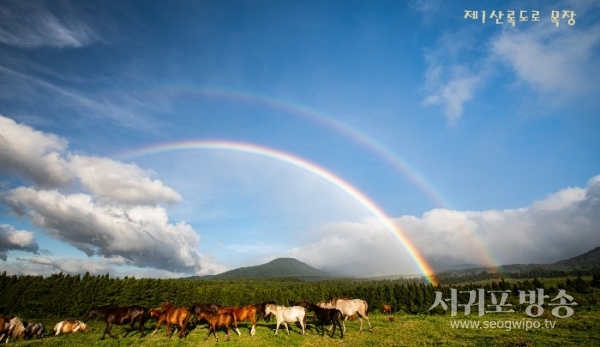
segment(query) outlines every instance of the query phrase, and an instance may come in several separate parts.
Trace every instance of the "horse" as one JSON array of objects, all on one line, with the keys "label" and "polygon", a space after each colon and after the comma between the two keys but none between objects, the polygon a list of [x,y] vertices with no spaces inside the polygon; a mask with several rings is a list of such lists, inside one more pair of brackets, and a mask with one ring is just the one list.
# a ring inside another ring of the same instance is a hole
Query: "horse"
[{"label": "horse", "polygon": [[360,327],[359,331],[362,331],[362,324],[363,326],[362,318],[365,318],[367,320],[371,333],[373,330],[369,318],[367,314],[368,310],[368,305],[365,300],[358,299],[354,299],[348,300],[339,298],[337,299],[318,303],[317,305],[323,308],[335,308],[341,311],[345,318],[342,324],[344,333],[346,330],[345,324],[344,322],[347,317],[357,313],[360,321]]},{"label": "horse", "polygon": [[166,324],[167,337],[171,338],[171,323],[179,327],[180,331],[178,335],[181,338],[185,337],[187,333],[187,326],[190,320],[191,316],[190,310],[184,307],[174,308],[170,302],[166,301],[161,308],[150,309],[150,317],[159,319],[157,325],[152,335],[154,335],[160,326],[164,323]]},{"label": "horse", "polygon": [[382,311],[385,315],[385,313],[391,314],[392,309],[391,305],[383,303],[382,307]]},{"label": "horse", "polygon": [[224,326],[227,332],[227,336],[226,341],[230,341],[230,335],[231,325],[233,325],[236,332],[240,336],[239,330],[237,327],[237,322],[235,316],[231,312],[219,313],[213,313],[205,311],[201,311],[198,315],[198,321],[200,322],[206,320],[209,325],[209,331],[207,335],[204,340],[208,339],[208,338],[212,332],[215,338],[218,343],[218,338],[216,334],[216,327]]},{"label": "horse", "polygon": [[44,334],[44,330],[45,328],[43,324],[44,323],[39,322],[35,323],[31,322],[27,322],[27,323],[23,322],[25,327],[25,336],[29,338],[37,337],[38,338],[42,338]]},{"label": "horse", "polygon": [[15,317],[13,316],[9,317],[0,317],[0,342],[8,332],[10,325],[10,320]]},{"label": "horse", "polygon": [[[253,336],[255,335],[257,322],[256,317],[257,312],[261,309],[259,305],[247,305],[249,306],[237,307],[223,307],[218,310],[217,313],[232,313],[235,317],[237,322],[244,322],[248,320],[251,322],[250,335]],[[236,326],[236,331],[240,336],[241,334]]]},{"label": "horse", "polygon": [[300,306],[296,306],[288,307],[277,305],[267,304],[265,308],[265,315],[272,314],[276,317],[277,325],[276,324],[275,336],[277,333],[280,325],[282,322],[284,326],[288,335],[290,334],[287,323],[288,322],[292,323],[298,321],[302,328],[302,335],[306,334],[305,333],[306,323],[306,309]]},{"label": "horse", "polygon": [[217,311],[221,306],[217,304],[212,304],[196,303],[189,308],[189,310],[194,316],[192,319],[192,323],[196,324],[198,315],[201,311],[204,311],[213,313],[217,313]]},{"label": "horse", "polygon": [[255,305],[257,309],[258,319],[258,320],[262,319],[266,322],[270,322],[271,314],[266,314],[265,311],[266,305],[271,304],[275,305],[277,303],[274,301],[268,301],[258,304]]},{"label": "horse", "polygon": [[14,316],[9,319],[8,322],[5,322],[3,332],[0,338],[0,342],[6,335],[6,344],[11,337],[16,338],[23,339],[25,335],[25,329],[23,324],[18,317]]},{"label": "horse", "polygon": [[[330,337],[334,337],[336,327],[336,323],[339,326],[341,334],[341,338],[343,338],[343,334],[344,332],[342,326],[343,316],[342,312],[337,309],[333,309],[323,308],[311,303],[308,306],[307,311],[311,311],[314,312],[317,319],[317,324],[316,326],[320,325],[322,329],[322,336],[324,336],[325,329],[324,326],[325,323],[332,323],[333,330],[330,335]],[[331,331],[331,327],[329,330]]]},{"label": "horse", "polygon": [[91,328],[86,324],[78,320],[76,321],[62,321],[56,324],[53,329],[55,336],[59,335],[61,333],[65,334],[70,333],[74,333],[78,331],[86,332]]},{"label": "horse", "polygon": [[124,337],[134,330],[135,323],[138,322],[138,329],[142,338],[144,335],[144,324],[149,317],[148,310],[141,306],[136,305],[124,307],[112,306],[93,307],[89,310],[84,319],[85,323],[94,316],[98,316],[103,318],[106,324],[106,327],[101,338],[102,341],[107,333],[111,338],[118,338],[110,333],[113,324],[121,325],[130,324],[130,330],[125,333]]}]

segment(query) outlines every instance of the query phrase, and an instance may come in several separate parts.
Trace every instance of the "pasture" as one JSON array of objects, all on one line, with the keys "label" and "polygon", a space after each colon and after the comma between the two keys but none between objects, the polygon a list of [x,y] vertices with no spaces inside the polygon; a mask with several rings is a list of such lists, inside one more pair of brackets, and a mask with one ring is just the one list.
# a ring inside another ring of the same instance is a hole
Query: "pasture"
[{"label": "pasture", "polygon": [[[205,340],[208,331],[205,323],[191,328],[187,337],[182,340],[175,336],[169,340],[163,327],[155,335],[141,338],[137,332],[122,337],[126,331],[125,326],[113,326],[113,333],[119,335],[118,339],[99,340],[105,328],[104,322],[98,319],[88,321],[92,329],[86,333],[78,333],[71,335],[49,336],[36,340],[9,342],[14,346],[183,346],[213,346],[217,345],[236,346],[316,346],[320,347],[337,346],[422,346],[429,345],[452,346],[567,346],[600,345],[600,311],[582,311],[569,318],[557,319],[550,317],[533,319],[519,314],[496,315],[490,314],[479,317],[475,315],[450,317],[450,315],[421,315],[395,314],[393,322],[388,315],[374,313],[370,314],[374,332],[365,331],[358,333],[359,321],[347,322],[347,331],[342,341],[337,333],[334,339],[327,336],[321,337],[315,328],[314,315],[310,313],[307,320],[307,333],[303,337],[298,323],[290,324],[290,336],[280,333],[276,336],[273,334],[276,323],[273,319],[268,323],[261,320],[258,324],[255,337],[249,335],[250,322],[239,323],[241,338],[232,333],[231,342],[225,342],[225,331],[218,328],[219,343],[212,336]],[[505,328],[498,329],[451,328],[451,322],[460,320],[483,325],[485,321],[504,321],[523,322],[523,320],[538,321],[543,328],[545,319],[555,321],[554,329],[541,328],[527,330],[514,328],[509,331]],[[155,327],[157,321],[151,320],[146,323],[147,332]],[[42,319],[43,323],[50,327],[55,324],[56,320]]]}]

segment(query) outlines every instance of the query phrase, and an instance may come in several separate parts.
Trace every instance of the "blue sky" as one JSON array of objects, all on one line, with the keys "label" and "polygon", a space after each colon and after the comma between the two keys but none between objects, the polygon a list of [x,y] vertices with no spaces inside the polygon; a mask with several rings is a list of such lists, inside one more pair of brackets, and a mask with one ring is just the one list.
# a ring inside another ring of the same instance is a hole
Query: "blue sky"
[{"label": "blue sky", "polygon": [[[259,264],[278,257],[294,257],[316,267],[358,276],[419,272],[398,238],[365,205],[314,172],[256,153],[204,148],[144,152],[140,149],[187,141],[220,141],[240,143],[283,152],[317,165],[357,189],[377,205],[430,263],[478,264],[553,262],[599,247],[600,137],[599,97],[600,93],[600,7],[595,1],[513,1],[442,2],[430,1],[178,1],[168,2],[126,1],[90,2],[2,1],[0,7],[0,266],[10,273],[47,274],[57,272],[169,277],[216,273],[236,267]],[[516,24],[481,21],[482,11],[516,11]],[[551,10],[575,11],[575,25],[562,18],[557,27],[551,20]],[[478,11],[479,19],[465,18],[465,10]],[[532,21],[533,10],[540,12],[540,21]]]}]

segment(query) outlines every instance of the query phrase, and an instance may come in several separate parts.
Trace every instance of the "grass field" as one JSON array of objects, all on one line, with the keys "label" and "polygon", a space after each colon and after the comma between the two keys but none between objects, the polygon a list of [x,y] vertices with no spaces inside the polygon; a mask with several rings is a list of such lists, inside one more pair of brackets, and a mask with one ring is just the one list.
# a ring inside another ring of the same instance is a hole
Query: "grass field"
[{"label": "grass field", "polygon": [[[105,324],[99,320],[90,321],[91,330],[86,333],[78,333],[71,335],[47,336],[42,339],[16,342],[11,341],[9,345],[20,346],[212,346],[216,345],[239,346],[316,346],[320,347],[335,346],[519,346],[600,346],[600,312],[577,312],[574,316],[563,319],[557,319],[553,317],[534,319],[518,314],[499,315],[489,314],[480,317],[476,315],[451,317],[447,315],[443,316],[415,315],[394,315],[392,321],[388,315],[372,314],[371,319],[374,329],[373,333],[367,330],[358,333],[359,321],[347,322],[347,331],[343,339],[340,339],[338,330],[334,339],[326,335],[322,338],[316,331],[310,315],[308,319],[308,332],[303,337],[298,323],[291,326],[290,337],[281,328],[277,336],[273,334],[275,326],[274,322],[259,322],[255,336],[249,336],[247,323],[240,324],[241,337],[233,334],[230,342],[225,342],[225,330],[218,330],[219,342],[215,342],[214,336],[204,341],[207,331],[205,325],[199,325],[191,330],[187,338],[181,339],[175,337],[168,339],[165,331],[162,327],[156,335],[140,338],[138,332],[123,338],[126,331],[124,326],[113,326],[113,334],[119,334],[119,339],[108,338],[100,340]],[[490,324],[491,320],[501,324],[512,324],[505,321],[539,324],[540,328],[527,330],[523,328],[501,329],[483,328],[483,324]],[[452,328],[450,324],[455,324],[460,320],[472,324],[480,324],[481,328]],[[42,321],[50,334],[56,321]],[[155,321],[146,322],[146,331],[154,329]],[[545,319],[555,324],[553,329],[545,328],[546,323]]]}]

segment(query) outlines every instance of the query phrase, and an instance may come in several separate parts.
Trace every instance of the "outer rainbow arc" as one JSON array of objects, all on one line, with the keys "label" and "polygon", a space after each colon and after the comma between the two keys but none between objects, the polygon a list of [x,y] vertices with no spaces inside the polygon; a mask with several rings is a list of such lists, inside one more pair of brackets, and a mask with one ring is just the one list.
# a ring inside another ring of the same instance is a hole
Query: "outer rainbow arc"
[{"label": "outer rainbow arc", "polygon": [[[373,152],[392,166],[440,207],[445,209],[452,210],[450,203],[418,170],[410,165],[407,161],[392,150],[364,132],[328,114],[293,100],[280,98],[252,91],[227,87],[209,86],[189,86],[187,87],[172,87],[165,90],[160,90],[159,93],[170,95],[184,94],[205,96],[211,98],[219,98],[253,104],[279,110],[295,116],[303,118],[332,130],[348,138]],[[474,251],[486,265],[497,267],[500,263],[492,251],[482,242],[481,237],[476,234],[475,230],[470,229],[471,236],[470,240]]]},{"label": "outer rainbow arc", "polygon": [[370,199],[355,187],[329,171],[319,166],[304,159],[288,153],[253,144],[227,141],[211,140],[206,140],[202,141],[189,141],[156,145],[122,153],[116,156],[118,159],[125,159],[138,156],[177,150],[210,149],[234,151],[238,152],[249,153],[279,160],[310,172],[316,175],[349,195],[369,211],[388,229],[396,236],[415,264],[430,283],[437,284],[434,278],[430,276],[435,272],[412,243],[407,239],[402,230],[392,222],[391,218],[386,215],[385,212]]}]

